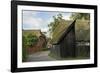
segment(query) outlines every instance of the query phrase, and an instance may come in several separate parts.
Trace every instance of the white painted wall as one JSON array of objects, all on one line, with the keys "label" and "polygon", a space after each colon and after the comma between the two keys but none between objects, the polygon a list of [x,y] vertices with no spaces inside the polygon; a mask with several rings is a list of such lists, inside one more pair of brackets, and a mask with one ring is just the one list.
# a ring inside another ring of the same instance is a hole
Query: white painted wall
[{"label": "white painted wall", "polygon": [[[11,20],[10,5],[10,0],[0,0],[0,73],[10,73],[10,60],[11,48],[10,44],[11,46],[10,42],[11,38],[10,40],[11,36],[10,38],[11,31],[10,28],[11,30],[11,23],[10,25]],[[98,68],[92,68],[78,69],[62,70],[45,71],[33,72],[36,73],[100,73],[100,66]],[[51,2],[55,2],[68,3],[83,4],[97,5],[95,4],[99,5],[98,12],[98,14],[99,12],[98,17],[99,15],[98,20],[100,19],[100,4],[100,0],[40,0],[41,1]],[[100,56],[100,48],[99,50],[100,46],[99,44],[98,46],[98,57],[99,55]],[[98,31],[98,37],[100,37],[100,30],[99,28]],[[99,66],[100,64],[100,57],[98,59],[98,60]],[[99,40],[98,43],[100,43],[100,38],[97,39]],[[33,0],[34,1],[39,1],[39,0]],[[98,22],[98,24],[100,24],[100,22],[100,21],[99,21]],[[99,25],[98,25],[98,29],[100,26],[100,25]],[[29,73],[33,73],[31,72],[26,72]]]}]

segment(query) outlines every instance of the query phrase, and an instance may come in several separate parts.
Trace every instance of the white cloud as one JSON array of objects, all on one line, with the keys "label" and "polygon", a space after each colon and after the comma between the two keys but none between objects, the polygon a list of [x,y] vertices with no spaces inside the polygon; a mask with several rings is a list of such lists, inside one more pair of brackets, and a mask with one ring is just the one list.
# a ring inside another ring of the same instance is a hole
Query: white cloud
[{"label": "white cloud", "polygon": [[65,15],[64,14],[63,19],[68,20],[70,20],[70,16]]},{"label": "white cloud", "polygon": [[68,20],[70,20],[71,13],[67,13],[69,14],[63,14],[63,19]]},{"label": "white cloud", "polygon": [[[48,17],[48,18],[44,20],[42,15],[42,17],[40,17],[37,15],[41,13],[39,13],[34,11],[35,12],[31,11],[23,11],[23,29],[28,29],[26,30],[35,29],[41,29],[41,31],[46,32],[48,31],[48,25],[52,20],[53,22],[53,20],[52,16],[56,15],[57,14],[59,13],[53,13],[51,14],[50,12],[51,17]],[[70,14],[71,13],[65,14],[67,13],[62,13],[63,17],[63,19],[69,20]]]},{"label": "white cloud", "polygon": [[29,17],[28,18],[23,20],[23,24],[27,24],[27,26],[32,26],[30,27],[38,28],[41,24],[42,26],[43,20],[39,18],[35,18]]},{"label": "white cloud", "polygon": [[26,11],[28,10],[25,11],[24,9],[23,14],[24,18],[32,16],[36,16],[37,12],[33,11],[35,12],[31,11]]},{"label": "white cloud", "polygon": [[48,30],[48,28],[44,27],[46,28],[42,28],[41,31],[43,32],[47,32]]},{"label": "white cloud", "polygon": [[47,26],[49,22],[49,20],[47,21],[46,19],[46,21],[43,19],[39,17],[35,17],[31,15],[30,15],[26,14],[28,15],[23,16],[23,29],[29,30],[32,29],[41,29],[43,31],[47,31],[48,30]]}]

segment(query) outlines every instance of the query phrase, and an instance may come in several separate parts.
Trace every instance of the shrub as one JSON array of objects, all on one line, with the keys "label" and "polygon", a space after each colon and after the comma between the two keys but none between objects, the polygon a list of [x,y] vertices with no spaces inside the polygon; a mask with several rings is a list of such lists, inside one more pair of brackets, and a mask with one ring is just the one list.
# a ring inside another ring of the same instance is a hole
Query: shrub
[{"label": "shrub", "polygon": [[22,36],[23,39],[22,40],[23,44],[22,42],[22,61],[26,61],[27,55],[27,49],[26,51],[27,47],[27,41],[25,36]]},{"label": "shrub", "polygon": [[35,35],[29,34],[27,37],[27,45],[30,47],[34,46],[37,42],[38,41],[38,37]]},{"label": "shrub", "polygon": [[26,36],[24,34],[22,37],[22,61],[26,61],[28,53],[27,54],[27,49],[33,46],[37,43],[38,39],[37,36],[30,34]]}]

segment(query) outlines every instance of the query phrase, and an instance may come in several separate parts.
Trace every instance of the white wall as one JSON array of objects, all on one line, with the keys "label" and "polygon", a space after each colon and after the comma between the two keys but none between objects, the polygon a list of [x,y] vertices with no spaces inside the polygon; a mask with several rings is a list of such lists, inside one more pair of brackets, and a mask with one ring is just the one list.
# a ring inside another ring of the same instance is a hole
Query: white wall
[{"label": "white wall", "polygon": [[[11,26],[10,21],[11,17],[10,19],[11,15],[10,10],[10,0],[0,0],[0,73],[10,73],[10,56],[11,52],[9,51],[11,51],[10,44],[11,46],[10,41],[11,39],[10,38],[11,30],[10,32]],[[97,68],[92,68],[78,69],[63,70],[48,71],[44,71],[36,72],[37,73],[63,73],[61,72],[68,73],[100,73],[100,66]],[[100,19],[100,7],[99,2],[100,4],[100,0],[39,0],[42,1],[47,1],[51,2],[49,1],[58,2],[56,1],[63,3],[73,3],[78,4],[76,3],[81,4],[91,4],[95,5],[98,4],[99,6],[99,11],[98,10],[99,15],[98,13],[99,18],[97,19]],[[100,46],[99,44],[98,51],[98,55],[100,56],[100,48],[99,50]],[[100,29],[99,29],[98,30],[98,34],[99,32],[98,37],[100,37],[100,32],[99,34]],[[100,38],[98,38],[99,42],[97,43],[100,43]],[[100,65],[100,57],[98,59]],[[36,1],[40,1],[38,0],[33,0]],[[100,24],[100,21],[99,21],[98,25],[99,23]],[[100,27],[100,25],[99,25],[98,28]],[[29,73],[28,71],[27,73]],[[30,73],[32,73],[31,71]]]}]

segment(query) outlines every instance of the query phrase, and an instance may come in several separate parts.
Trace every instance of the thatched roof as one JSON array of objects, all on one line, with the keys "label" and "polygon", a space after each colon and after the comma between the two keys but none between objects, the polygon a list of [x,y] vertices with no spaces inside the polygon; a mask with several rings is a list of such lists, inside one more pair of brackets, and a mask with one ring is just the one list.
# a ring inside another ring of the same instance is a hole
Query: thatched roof
[{"label": "thatched roof", "polygon": [[37,36],[37,37],[41,36],[41,30],[22,30],[22,33],[27,36],[27,35],[32,34]]},{"label": "thatched roof", "polygon": [[[89,41],[90,39],[90,22],[86,20],[77,20],[75,23],[75,32],[76,40],[79,41]],[[53,44],[56,44],[62,36],[64,33],[65,35],[65,31],[69,28],[73,21],[71,20],[66,20],[68,21],[62,20],[64,21],[60,23],[62,24],[57,25],[57,26],[54,31],[53,33],[53,37],[51,41]]]},{"label": "thatched roof", "polygon": [[77,20],[75,26],[75,30],[76,40],[79,41],[89,41],[90,39],[90,23],[91,22],[87,21],[82,20],[84,21],[80,20],[82,21]]}]

